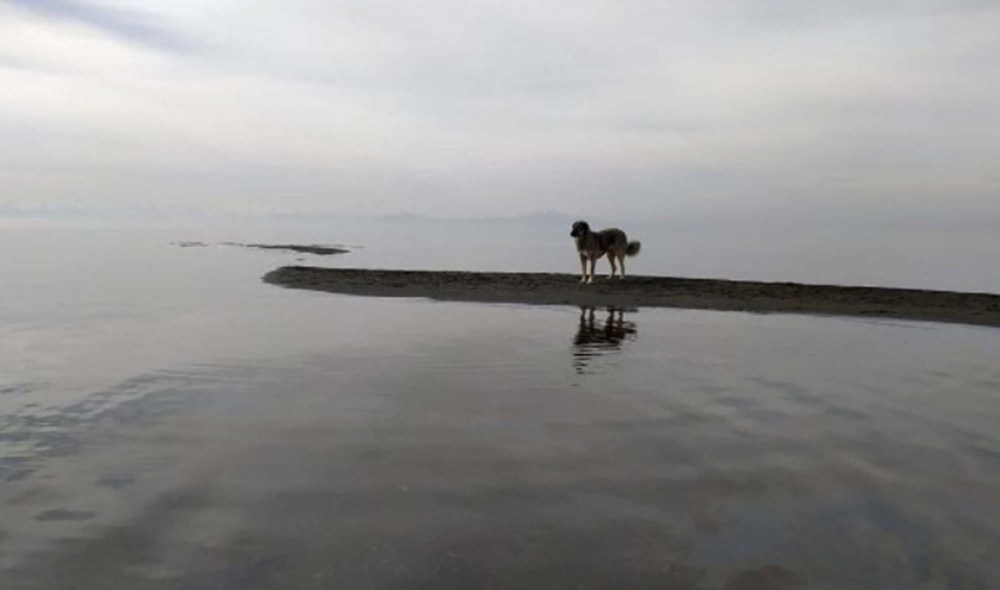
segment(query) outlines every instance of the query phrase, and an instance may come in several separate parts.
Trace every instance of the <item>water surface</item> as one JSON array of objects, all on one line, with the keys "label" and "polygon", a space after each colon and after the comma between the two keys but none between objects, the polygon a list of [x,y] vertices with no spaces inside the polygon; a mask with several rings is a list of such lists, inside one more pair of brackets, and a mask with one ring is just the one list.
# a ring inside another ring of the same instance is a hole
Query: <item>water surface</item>
[{"label": "water surface", "polygon": [[998,588],[1000,544],[1000,330],[921,323],[673,310],[591,310],[358,298],[280,289],[259,283],[258,276],[296,256],[231,248],[171,248],[165,236],[2,234],[4,290],[0,316],[0,571],[5,588],[633,588]]}]

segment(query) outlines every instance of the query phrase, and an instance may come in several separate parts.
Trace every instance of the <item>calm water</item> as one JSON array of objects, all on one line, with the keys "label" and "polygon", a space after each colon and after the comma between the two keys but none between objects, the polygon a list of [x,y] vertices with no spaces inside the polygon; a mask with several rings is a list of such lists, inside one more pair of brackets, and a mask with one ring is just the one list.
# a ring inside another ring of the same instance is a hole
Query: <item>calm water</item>
[{"label": "calm water", "polygon": [[277,289],[257,280],[267,270],[289,262],[397,266],[454,266],[480,256],[495,268],[554,265],[556,249],[525,262],[524,250],[435,242],[375,244],[336,260],[226,247],[176,248],[168,242],[205,235],[52,232],[0,233],[0,574],[0,588],[234,588],[1000,588],[1000,330],[920,323],[647,309],[615,311],[357,298]]}]

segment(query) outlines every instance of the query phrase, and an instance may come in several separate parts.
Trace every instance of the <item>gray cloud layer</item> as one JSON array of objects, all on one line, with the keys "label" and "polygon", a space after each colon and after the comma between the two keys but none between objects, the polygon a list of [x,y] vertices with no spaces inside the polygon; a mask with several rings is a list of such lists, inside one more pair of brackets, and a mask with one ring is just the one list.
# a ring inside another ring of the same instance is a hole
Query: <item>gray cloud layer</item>
[{"label": "gray cloud layer", "polygon": [[195,45],[181,33],[154,24],[155,16],[126,9],[100,5],[80,0],[2,0],[12,5],[53,18],[80,22],[96,28],[105,33],[127,41],[154,48],[185,52],[194,50]]},{"label": "gray cloud layer", "polygon": [[991,2],[871,2],[805,3],[788,0],[748,0],[729,2],[552,1],[540,3],[430,1],[246,2],[101,3],[73,0],[8,0],[0,3],[0,181],[8,189],[0,199],[5,209],[169,209],[220,214],[419,212],[449,215],[513,214],[543,210],[650,217],[721,211],[894,211],[976,218],[998,213],[1000,101],[1000,8]]}]

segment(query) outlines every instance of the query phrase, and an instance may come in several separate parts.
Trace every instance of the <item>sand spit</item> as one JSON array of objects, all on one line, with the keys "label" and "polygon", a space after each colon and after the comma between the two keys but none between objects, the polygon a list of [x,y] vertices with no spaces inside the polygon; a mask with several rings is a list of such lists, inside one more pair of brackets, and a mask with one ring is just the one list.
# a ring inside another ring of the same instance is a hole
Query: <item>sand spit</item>
[{"label": "sand spit", "polygon": [[290,288],[314,290],[345,294],[384,297],[412,297],[454,301],[614,307],[661,307],[777,313],[796,313],[902,319],[993,326],[1000,327],[1000,295],[860,286],[843,286],[643,276],[630,276],[626,280],[610,282],[603,278],[590,285],[580,285],[576,276],[566,274],[461,272],[451,271],[412,271],[322,268],[303,266],[284,266],[265,275],[265,282]]}]

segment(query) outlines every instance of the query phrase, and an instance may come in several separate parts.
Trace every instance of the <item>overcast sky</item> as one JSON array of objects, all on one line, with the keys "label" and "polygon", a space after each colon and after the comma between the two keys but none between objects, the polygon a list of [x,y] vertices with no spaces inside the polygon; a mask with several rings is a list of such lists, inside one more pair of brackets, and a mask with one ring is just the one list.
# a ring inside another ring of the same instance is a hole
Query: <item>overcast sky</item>
[{"label": "overcast sky", "polygon": [[984,1],[665,1],[249,0],[0,0],[0,214],[74,211],[231,215],[416,213],[436,215],[512,215],[548,211],[634,218],[679,215],[692,211],[852,211],[861,216],[874,209],[983,217],[1000,213],[1000,2]]}]

